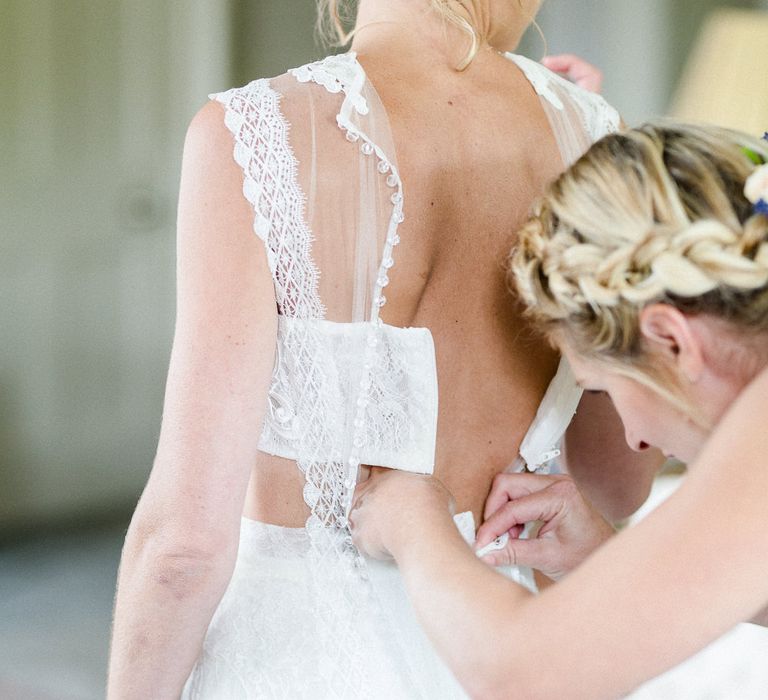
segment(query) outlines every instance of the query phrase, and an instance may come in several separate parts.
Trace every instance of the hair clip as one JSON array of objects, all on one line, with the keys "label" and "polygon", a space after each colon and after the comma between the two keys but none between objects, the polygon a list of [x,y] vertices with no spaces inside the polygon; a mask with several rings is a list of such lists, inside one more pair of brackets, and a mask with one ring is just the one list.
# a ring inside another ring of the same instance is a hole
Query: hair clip
[{"label": "hair clip", "polygon": [[744,146],[745,147],[741,147],[741,152],[755,165],[760,166],[765,164],[765,161],[761,155],[748,147]]}]

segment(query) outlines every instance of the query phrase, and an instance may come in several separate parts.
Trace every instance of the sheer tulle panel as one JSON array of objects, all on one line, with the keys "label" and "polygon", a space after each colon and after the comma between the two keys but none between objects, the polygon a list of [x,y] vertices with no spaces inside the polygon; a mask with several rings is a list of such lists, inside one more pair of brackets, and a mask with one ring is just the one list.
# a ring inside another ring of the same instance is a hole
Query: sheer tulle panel
[{"label": "sheer tulle panel", "polygon": [[561,152],[564,166],[568,167],[574,162],[595,142],[609,133],[616,131],[620,125],[620,115],[599,95],[588,92],[545,68],[540,64],[515,54],[507,54],[508,58],[519,66],[526,76],[534,90],[538,93]]},{"label": "sheer tulle panel", "polygon": [[569,83],[558,82],[552,86],[553,92],[563,101],[564,110],[553,110],[552,105],[547,105],[548,112],[557,111],[557,114],[550,115],[550,121],[564,158],[565,164],[569,166],[588,150],[592,144],[610,133],[617,131],[620,127],[621,119],[617,111],[605,102],[601,96],[586,92]]},{"label": "sheer tulle panel", "polygon": [[[326,321],[353,322],[369,320],[392,212],[394,190],[390,163],[394,161],[387,117],[371,87],[363,86],[359,96],[364,100],[365,114],[352,113],[355,132],[342,128],[336,119],[347,96],[344,92],[330,92],[322,85],[300,82],[290,75],[273,80],[272,85],[281,95],[281,109],[290,127],[289,139],[293,152],[302,156],[298,160],[298,183],[305,196],[305,220],[312,235],[310,256],[319,273],[319,294],[326,311]],[[386,160],[378,156],[376,148],[387,149]]]},{"label": "sheer tulle panel", "polygon": [[564,101],[562,110],[557,108],[547,101],[542,102],[560,150],[563,163],[566,168],[575,162],[591,146],[591,141],[584,127],[580,112],[576,106],[570,101]]}]

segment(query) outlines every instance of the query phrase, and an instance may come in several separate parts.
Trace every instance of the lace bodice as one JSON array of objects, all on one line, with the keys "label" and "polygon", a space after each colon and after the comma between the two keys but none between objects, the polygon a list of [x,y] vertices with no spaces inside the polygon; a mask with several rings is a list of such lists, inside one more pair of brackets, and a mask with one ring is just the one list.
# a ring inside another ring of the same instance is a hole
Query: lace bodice
[{"label": "lace bodice", "polygon": [[[359,462],[427,474],[433,472],[437,413],[437,384],[434,349],[430,333],[424,328],[402,328],[362,322],[348,324],[280,317],[278,328],[278,355],[270,395],[270,413],[259,444],[260,449],[271,454],[292,459],[318,459],[324,461],[343,461],[351,434],[353,455]],[[293,379],[303,371],[297,364],[303,357],[290,350],[298,346],[311,347],[315,360],[325,368],[322,384],[302,387],[298,393]],[[301,437],[312,433],[314,412],[307,410],[307,406],[317,406],[321,401],[329,405],[323,423],[324,434],[314,443],[305,442]],[[348,396],[358,396],[358,401],[346,402]]]}]

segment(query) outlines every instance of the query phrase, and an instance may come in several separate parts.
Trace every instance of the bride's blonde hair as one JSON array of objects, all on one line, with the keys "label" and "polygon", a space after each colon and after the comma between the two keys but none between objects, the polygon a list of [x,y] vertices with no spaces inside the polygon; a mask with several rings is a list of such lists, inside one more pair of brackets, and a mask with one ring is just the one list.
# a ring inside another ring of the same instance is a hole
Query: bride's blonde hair
[{"label": "bride's blonde hair", "polygon": [[[446,0],[430,0],[431,6],[448,22],[455,25],[467,34],[470,41],[470,49],[457,67],[458,70],[463,70],[470,65],[483,45],[487,43],[491,24],[486,20],[487,9],[483,0]],[[317,29],[320,37],[329,45],[344,46],[353,38],[354,31],[346,28],[353,25],[358,0],[316,0],[318,7]],[[457,6],[465,9],[465,13],[459,12]],[[517,1],[522,9],[522,0]]]},{"label": "bride's blonde hair", "polygon": [[662,122],[605,137],[549,187],[528,224],[523,228],[511,259],[511,277],[531,314],[556,338],[563,340],[578,353],[610,364],[615,370],[645,384],[689,414],[693,414],[679,387],[670,384],[670,375],[647,361],[638,317],[645,306],[657,302],[668,304],[687,314],[708,314],[745,333],[768,332],[768,217],[756,213],[744,194],[745,181],[761,161],[768,162],[768,142],[718,127],[690,126]]}]

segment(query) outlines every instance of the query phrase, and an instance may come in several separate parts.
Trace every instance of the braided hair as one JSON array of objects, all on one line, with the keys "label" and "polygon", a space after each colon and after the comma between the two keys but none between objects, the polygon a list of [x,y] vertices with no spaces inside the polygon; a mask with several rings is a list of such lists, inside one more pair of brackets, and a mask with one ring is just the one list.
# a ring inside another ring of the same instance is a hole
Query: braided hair
[{"label": "braided hair", "polygon": [[648,376],[654,373],[644,361],[639,313],[651,303],[666,303],[687,314],[706,314],[753,332],[768,330],[768,216],[757,212],[744,193],[745,182],[761,161],[768,162],[768,143],[724,128],[657,122],[603,138],[550,186],[521,233],[511,257],[510,276],[532,317],[583,355],[608,361],[671,399],[670,391]]}]

